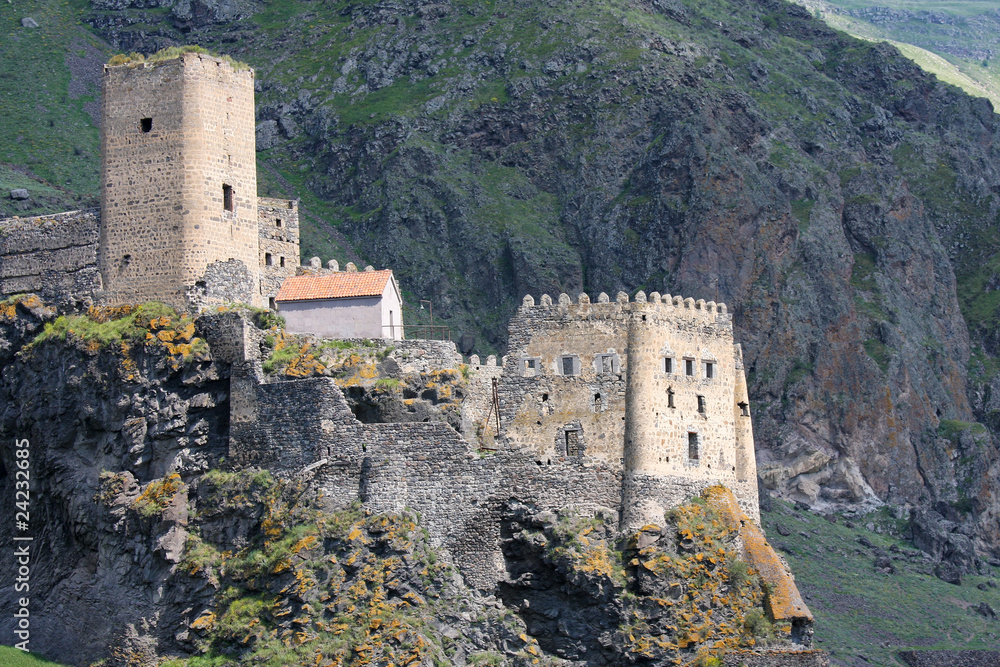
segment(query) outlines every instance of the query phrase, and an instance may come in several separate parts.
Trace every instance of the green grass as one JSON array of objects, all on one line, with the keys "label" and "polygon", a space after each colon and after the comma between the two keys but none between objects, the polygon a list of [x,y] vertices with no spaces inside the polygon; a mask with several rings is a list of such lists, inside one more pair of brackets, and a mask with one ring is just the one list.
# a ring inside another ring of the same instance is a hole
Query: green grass
[{"label": "green grass", "polygon": [[40,344],[50,340],[65,341],[70,334],[86,342],[94,341],[102,347],[120,343],[126,340],[141,340],[145,339],[151,319],[162,317],[177,318],[177,313],[172,307],[157,302],[149,302],[137,308],[129,315],[106,322],[98,322],[86,315],[59,316],[54,322],[46,323],[42,333],[35,338],[32,344]]},{"label": "green grass", "polygon": [[0,646],[0,663],[7,667],[62,667],[62,664],[47,660],[36,654],[25,652],[15,648],[6,646]]},{"label": "green grass", "polygon": [[[965,576],[961,586],[955,586],[916,570],[922,566],[893,559],[897,574],[887,575],[874,572],[874,552],[857,543],[857,538],[863,536],[892,555],[891,544],[906,552],[914,552],[913,547],[887,531],[900,531],[901,523],[882,511],[852,519],[855,526],[848,529],[841,515],[833,525],[815,513],[794,511],[787,503],[776,501],[773,512],[763,513],[762,520],[770,542],[787,558],[801,591],[816,619],[815,640],[818,647],[832,652],[835,658],[849,663],[852,657],[863,655],[874,665],[901,666],[894,654],[909,649],[995,649],[1000,641],[1000,627],[974,612],[980,602],[987,602],[995,609],[1000,608],[1000,589],[977,590],[976,585],[990,578],[985,576]],[[884,533],[871,532],[863,528],[870,521],[882,529]],[[776,529],[778,522],[790,531],[789,537],[781,536]]]},{"label": "green grass", "polygon": [[[69,93],[71,74],[66,61],[90,50],[106,53],[103,46],[79,21],[88,4],[85,0],[27,0],[15,3],[0,3],[0,30],[5,36],[0,42],[0,62],[17,64],[3,67],[0,73],[0,163],[15,164],[27,169],[34,175],[32,186],[5,170],[0,170],[0,186],[17,185],[51,195],[58,191],[64,192],[60,202],[53,204],[49,212],[64,210],[82,202],[95,202],[98,194],[99,132],[93,120],[84,110],[85,103],[98,101],[99,91],[92,86],[76,98]],[[21,28],[22,17],[33,17],[41,27],[34,29]]]}]

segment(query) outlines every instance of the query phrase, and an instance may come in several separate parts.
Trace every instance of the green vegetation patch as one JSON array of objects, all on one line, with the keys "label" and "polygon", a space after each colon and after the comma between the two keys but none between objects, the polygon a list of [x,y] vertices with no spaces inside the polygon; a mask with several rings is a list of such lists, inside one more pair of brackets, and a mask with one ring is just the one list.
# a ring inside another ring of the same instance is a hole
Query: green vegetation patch
[{"label": "green vegetation patch", "polygon": [[[102,59],[106,48],[80,21],[89,4],[84,0],[26,0],[13,3],[0,3],[0,31],[4,36],[0,43],[0,73],[0,166],[18,165],[18,171],[0,168],[0,194],[6,196],[8,187],[26,187],[33,199],[42,206],[17,214],[51,212],[96,204],[98,193],[99,129],[87,110],[95,111],[99,98],[98,79],[88,82],[82,72],[91,53]],[[38,28],[22,28],[21,20],[27,16],[38,22]],[[70,83],[75,75],[78,82],[71,95]],[[4,213],[16,212],[4,206]]]},{"label": "green vegetation patch", "polygon": [[[980,616],[975,610],[982,601],[1000,609],[1000,589],[986,587],[981,591],[976,586],[987,581],[990,576],[963,576],[961,587],[945,583],[931,573],[933,563],[920,557],[920,552],[900,537],[907,523],[894,518],[887,510],[854,517],[831,515],[832,522],[813,512],[796,510],[788,503],[774,499],[772,511],[762,513],[762,523],[774,547],[785,556],[816,619],[814,641],[818,648],[829,650],[836,660],[850,664],[863,656],[866,663],[892,667],[905,667],[897,656],[898,651],[934,649],[971,650],[993,650],[1000,642],[1000,630],[995,621]],[[858,542],[863,537],[888,554],[897,572],[886,575],[874,569],[875,551]],[[870,523],[874,531],[865,528]]]},{"label": "green vegetation patch", "polygon": [[208,55],[228,63],[237,71],[242,71],[251,69],[248,64],[235,60],[227,55],[222,55],[196,45],[185,45],[168,47],[149,55],[145,55],[134,52],[127,54],[117,54],[111,57],[108,62],[108,66],[120,66],[125,65],[132,66],[140,64],[153,64],[176,59],[187,53],[196,53]]},{"label": "green vegetation patch", "polygon": [[26,652],[16,648],[5,646],[0,646],[0,663],[7,667],[64,667],[61,663],[49,661],[34,653]]},{"label": "green vegetation patch", "polygon": [[876,338],[870,338],[863,341],[863,346],[868,356],[874,360],[883,373],[887,372],[891,356],[891,349]]}]

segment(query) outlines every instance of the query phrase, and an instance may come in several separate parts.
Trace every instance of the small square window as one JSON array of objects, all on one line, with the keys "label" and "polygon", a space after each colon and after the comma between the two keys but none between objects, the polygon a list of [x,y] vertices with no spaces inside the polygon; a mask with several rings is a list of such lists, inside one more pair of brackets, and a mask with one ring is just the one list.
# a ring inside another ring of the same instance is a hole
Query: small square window
[{"label": "small square window", "polygon": [[279,217],[277,220],[276,218],[275,224],[278,228],[282,227],[282,221]]},{"label": "small square window", "polygon": [[690,376],[694,376],[694,359],[684,359],[685,371],[685,375]]},{"label": "small square window", "polygon": [[674,362],[673,358],[669,357],[665,357],[663,361],[663,368],[665,373],[670,374],[674,372],[673,368]]},{"label": "small square window", "polygon": [[714,362],[705,362],[704,367],[705,379],[713,379],[715,374],[714,367],[715,366]]},{"label": "small square window", "polygon": [[140,128],[142,133],[149,133],[152,128],[152,118],[142,118],[140,121]]},{"label": "small square window", "polygon": [[233,187],[227,184],[223,184],[223,198],[224,210],[229,211],[234,211],[234,196]]}]

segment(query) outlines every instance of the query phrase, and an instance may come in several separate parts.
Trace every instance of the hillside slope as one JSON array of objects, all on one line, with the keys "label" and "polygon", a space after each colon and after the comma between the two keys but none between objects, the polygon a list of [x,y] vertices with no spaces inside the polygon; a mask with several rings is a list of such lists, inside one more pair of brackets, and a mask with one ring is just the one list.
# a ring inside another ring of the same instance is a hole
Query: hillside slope
[{"label": "hillside slope", "polygon": [[860,38],[891,41],[908,57],[946,82],[960,87],[973,95],[989,98],[996,107],[1000,102],[1000,20],[1000,5],[990,1],[938,2],[922,0],[801,0],[801,4],[820,16],[830,25]]},{"label": "hillside slope", "polygon": [[761,475],[766,485],[808,503],[920,502],[976,535],[981,554],[1000,545],[1000,508],[996,438],[1000,412],[997,219],[1000,208],[1000,124],[990,105],[939,83],[887,45],[863,43],[834,32],[801,7],[778,1],[456,1],[443,3],[421,0],[194,3],[152,0],[94,0],[85,18],[115,49],[147,51],[188,41],[229,53],[257,68],[261,193],[299,195],[311,215],[304,228],[304,255],[351,255],[397,271],[409,302],[432,299],[436,318],[478,338],[477,352],[504,347],[506,321],[523,293],[654,290],[729,303],[749,369]]}]

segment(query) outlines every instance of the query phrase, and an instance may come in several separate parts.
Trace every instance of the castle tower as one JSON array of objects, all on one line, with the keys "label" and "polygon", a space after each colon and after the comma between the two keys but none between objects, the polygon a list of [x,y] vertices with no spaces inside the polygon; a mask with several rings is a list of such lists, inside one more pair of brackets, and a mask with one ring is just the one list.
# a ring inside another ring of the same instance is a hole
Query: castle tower
[{"label": "castle tower", "polygon": [[99,260],[106,300],[112,303],[139,303],[149,300],[160,300],[187,311],[210,303],[239,302],[261,306],[255,146],[254,72],[205,54],[185,53],[174,60],[105,67],[103,82],[101,244]]},{"label": "castle tower", "polygon": [[[635,529],[647,523],[662,524],[664,510],[677,503],[677,498],[696,496],[702,488],[721,483],[734,491],[749,515],[758,521],[754,454],[745,383],[738,347],[733,343],[732,320],[722,305],[675,297],[647,299],[641,294],[627,312],[628,360],[626,380],[623,499],[623,526]],[[752,499],[748,494],[752,480]]]}]

